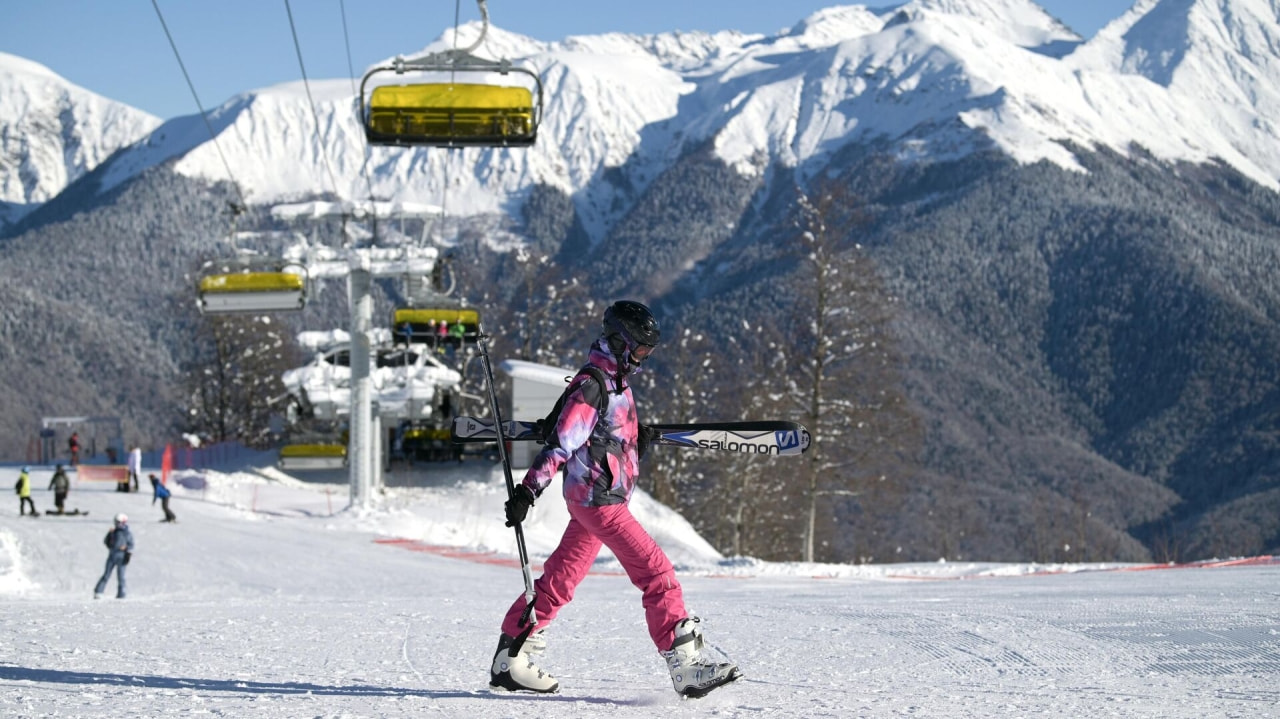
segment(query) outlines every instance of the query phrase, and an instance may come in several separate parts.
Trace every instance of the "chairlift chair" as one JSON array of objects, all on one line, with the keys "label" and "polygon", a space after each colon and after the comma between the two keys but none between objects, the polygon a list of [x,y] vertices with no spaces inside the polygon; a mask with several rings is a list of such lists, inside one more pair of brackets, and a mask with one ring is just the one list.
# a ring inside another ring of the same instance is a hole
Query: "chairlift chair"
[{"label": "chairlift chair", "polygon": [[430,329],[443,321],[450,327],[461,324],[464,329],[462,337],[466,341],[476,341],[479,335],[480,315],[478,310],[465,307],[400,307],[393,310],[392,323],[393,336],[410,341],[422,341],[435,342],[437,337]]},{"label": "chairlift chair", "polygon": [[455,446],[451,444],[449,429],[415,423],[403,431],[402,440],[402,454],[413,461],[438,461],[456,457]]},{"label": "chairlift chair", "polygon": [[463,146],[527,146],[535,143],[537,128],[532,93],[528,88],[454,83],[426,83],[407,85],[384,85],[373,89],[364,117],[366,137],[372,145],[456,147]]},{"label": "chairlift chair", "polygon": [[[482,43],[488,27],[488,12],[483,0],[477,0],[484,21],[480,35],[471,46],[412,58],[397,57],[391,64],[372,68],[364,76],[360,88],[361,118],[370,145],[451,147],[468,146],[528,146],[534,144],[543,112],[543,85],[537,73],[506,60],[487,60],[470,53]],[[448,81],[402,83],[370,86],[371,80],[386,72],[402,77],[409,73],[419,76],[447,75]],[[514,73],[527,77],[531,82],[526,85],[491,84],[453,81],[459,72],[472,79],[497,76],[505,81]]]},{"label": "chairlift chair", "polygon": [[304,443],[285,445],[279,451],[277,464],[281,470],[288,471],[324,470],[341,469],[347,465],[347,447],[341,444],[327,443]]},{"label": "chairlift chair", "polygon": [[238,269],[226,268],[222,271],[209,274],[201,278],[198,285],[198,306],[203,314],[225,314],[300,311],[305,305],[307,297],[306,287],[307,272],[305,267],[297,263],[273,262],[264,267],[259,263],[246,264]]}]

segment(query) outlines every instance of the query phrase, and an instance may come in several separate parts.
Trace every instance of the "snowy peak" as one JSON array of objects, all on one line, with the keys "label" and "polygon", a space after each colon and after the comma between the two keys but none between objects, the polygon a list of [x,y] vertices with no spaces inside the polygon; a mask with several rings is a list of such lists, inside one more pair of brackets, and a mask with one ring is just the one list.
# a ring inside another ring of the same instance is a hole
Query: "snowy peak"
[{"label": "snowy peak", "polygon": [[883,27],[885,22],[881,16],[863,5],[831,7],[817,11],[795,25],[788,31],[781,33],[780,39],[784,44],[787,39],[798,48],[813,48],[828,47],[842,41],[875,33]]},{"label": "snowy peak", "polygon": [[76,86],[42,65],[0,52],[0,207],[8,205],[12,221],[27,207],[46,201],[59,193],[66,185],[95,168],[116,150],[132,143],[160,124],[158,118]]},{"label": "snowy peak", "polygon": [[894,23],[917,19],[926,15],[941,15],[973,22],[1017,46],[1059,56],[1068,48],[1083,41],[1078,35],[1030,0],[912,0],[894,11],[889,22]]},{"label": "snowy peak", "polygon": [[1140,0],[1127,13],[1102,29],[1091,45],[1091,55],[1113,70],[1145,77],[1165,87],[1171,87],[1181,82],[1200,82],[1209,72],[1226,71],[1217,81],[1246,85],[1264,80],[1273,83],[1280,77],[1280,12],[1270,0]]},{"label": "snowy peak", "polygon": [[1273,0],[1139,0],[1128,13],[1109,24],[1074,58],[1082,69],[1122,77],[1140,77],[1163,89],[1163,93],[1143,92],[1178,108],[1177,117],[1171,118],[1170,128],[1188,139],[1186,144],[1200,149],[1196,154],[1221,158],[1262,183],[1274,187],[1280,175],[1280,131],[1274,119],[1280,112],[1280,17]]},{"label": "snowy peak", "polygon": [[472,46],[484,30],[484,37],[479,47],[472,50],[472,54],[480,58],[494,59],[526,57],[546,51],[550,45],[526,36],[504,30],[490,23],[486,31],[480,21],[472,21],[459,25],[456,29],[450,28],[418,52],[405,53],[404,57],[415,57],[449,51],[466,49]]}]

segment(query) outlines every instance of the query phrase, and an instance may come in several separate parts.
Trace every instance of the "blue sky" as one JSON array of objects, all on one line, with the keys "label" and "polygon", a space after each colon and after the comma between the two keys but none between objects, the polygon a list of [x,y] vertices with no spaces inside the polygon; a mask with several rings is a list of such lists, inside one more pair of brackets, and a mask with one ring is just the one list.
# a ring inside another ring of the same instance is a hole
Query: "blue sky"
[{"label": "blue sky", "polygon": [[[150,0],[13,0],[6,2],[0,29],[0,50],[39,62],[77,85],[165,118],[195,113],[197,108]],[[156,0],[206,110],[241,92],[301,78],[285,0]],[[491,21],[499,27],[544,40],[612,31],[651,33],[675,30],[736,30],[767,34],[790,26],[819,8],[842,4],[836,0],[651,0],[636,2],[569,0],[488,0]],[[479,17],[474,0],[289,0],[309,79],[359,76],[368,65],[397,54],[416,52],[453,24],[459,5],[463,22]],[[1130,7],[1129,0],[1040,0],[1039,4],[1086,38]],[[354,71],[349,73],[343,21],[344,9]],[[874,6],[894,4],[872,0],[863,4]]]}]

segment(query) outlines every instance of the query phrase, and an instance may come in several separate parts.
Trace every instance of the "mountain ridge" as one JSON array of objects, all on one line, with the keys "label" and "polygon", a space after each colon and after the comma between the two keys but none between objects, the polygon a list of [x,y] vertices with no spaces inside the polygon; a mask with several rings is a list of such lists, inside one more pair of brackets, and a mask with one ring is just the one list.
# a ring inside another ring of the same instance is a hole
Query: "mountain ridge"
[{"label": "mountain ridge", "polygon": [[0,51],[0,232],[40,204],[54,197],[72,182],[98,166],[112,154],[160,124],[160,120],[144,112],[106,98],[71,83],[42,65]]},{"label": "mountain ridge", "polygon": [[[1264,40],[1280,34],[1276,19],[1263,17],[1256,0],[1229,0],[1230,14],[1203,0],[1143,2],[1085,42],[1030,0],[915,0],[878,11],[861,5],[835,6],[770,36],[729,32],[575,36],[547,43],[491,27],[480,53],[526,62],[543,73],[548,106],[538,146],[517,152],[471,149],[446,154],[377,148],[369,151],[373,195],[381,198],[442,204],[458,215],[494,212],[523,197],[529,183],[553,185],[573,197],[587,230],[597,241],[619,217],[611,208],[627,199],[594,179],[627,166],[633,188],[688,150],[712,139],[717,153],[743,174],[759,173],[770,164],[818,168],[845,143],[889,140],[904,157],[943,159],[985,149],[951,130],[956,123],[982,131],[995,146],[1024,164],[1046,159],[1069,169],[1084,170],[1062,143],[1127,152],[1134,142],[1162,160],[1224,161],[1268,188],[1280,188],[1280,139],[1270,119],[1280,103],[1280,60]],[[210,112],[218,138],[217,149],[191,117],[171,119],[122,152],[103,184],[104,191],[145,168],[176,157],[178,172],[212,181],[234,180],[253,204],[271,204],[307,195],[366,198],[365,150],[349,79],[309,83],[321,121],[318,129],[299,81],[259,89],[228,100]],[[1164,85],[1158,81],[1168,69],[1145,62],[1183,44],[1190,46]],[[1220,73],[1254,83],[1221,96]],[[1037,51],[1053,44],[1077,43],[1059,56]],[[451,47],[452,29],[423,50]],[[1169,36],[1167,17],[1181,18],[1181,36]],[[474,38],[478,24],[458,28],[459,41]],[[229,179],[219,149],[237,176]]]}]

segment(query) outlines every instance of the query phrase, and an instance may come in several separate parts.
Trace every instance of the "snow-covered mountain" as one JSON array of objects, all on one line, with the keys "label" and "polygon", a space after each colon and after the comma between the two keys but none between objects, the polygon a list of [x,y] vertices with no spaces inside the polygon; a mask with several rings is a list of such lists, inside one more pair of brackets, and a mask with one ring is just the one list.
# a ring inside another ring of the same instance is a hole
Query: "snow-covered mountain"
[{"label": "snow-covered mountain", "polygon": [[[365,147],[349,80],[311,82],[315,115],[301,81],[245,92],[211,111],[216,147],[199,117],[181,117],[162,124],[112,165],[101,189],[107,189],[158,163],[172,160],[181,174],[225,182],[229,170],[251,203],[267,204],[325,193],[352,200],[367,198],[366,153],[375,197],[440,204],[458,215],[503,211],[535,184],[547,184],[572,196],[589,233],[598,238],[664,168],[689,149],[710,142],[716,154],[744,175],[754,176],[772,167],[814,167],[847,142],[877,142],[907,158],[948,159],[993,145],[1024,164],[1043,160],[1080,170],[1066,142],[1128,153],[1135,143],[1161,158],[1205,162],[1217,157],[1266,187],[1278,188],[1280,145],[1273,120],[1280,84],[1280,26],[1270,0],[1142,0],[1087,43],[1030,0],[913,0],[886,9],[853,4],[823,9],[777,35],[682,33],[575,36],[547,43],[491,27],[479,54],[507,58],[537,69],[545,84],[546,112],[537,146],[516,151],[473,149],[449,152]],[[153,118],[84,99],[59,137],[75,138],[21,154],[22,164],[0,168],[0,185],[7,200],[40,201]],[[7,146],[27,133],[16,131],[11,101],[4,100],[0,127]],[[23,98],[34,94],[40,76],[34,68],[18,86]],[[424,50],[453,47],[452,30]],[[465,42],[480,30],[474,23],[458,29]],[[599,181],[622,168],[621,182]],[[66,163],[50,162],[65,147]],[[110,121],[92,122],[94,110]]]},{"label": "snow-covered mountain", "polygon": [[[1280,14],[1271,0],[1139,0],[1130,11],[1107,26],[1073,58],[1080,74],[1092,78],[1085,88],[1117,93],[1111,100],[1123,114],[1143,133],[1132,138],[1161,157],[1183,158],[1199,162],[1216,156],[1263,185],[1275,189],[1280,175],[1280,132],[1274,119],[1280,109]],[[1118,145],[1119,135],[1114,133],[1107,144]]]},{"label": "snow-covered mountain", "polygon": [[[778,35],[680,33],[640,36],[613,34],[540,42],[491,27],[482,53],[511,58],[538,69],[546,86],[547,110],[538,145],[528,150],[435,152],[379,148],[369,151],[376,196],[443,204],[453,213],[497,211],[533,183],[546,183],[573,195],[590,231],[608,227],[623,193],[640,189],[684,150],[711,141],[717,154],[746,175],[776,164],[801,167],[852,141],[884,141],[904,155],[946,159],[991,142],[1023,163],[1041,160],[1078,167],[1063,141],[1127,151],[1134,142],[1162,158],[1204,161],[1217,156],[1270,188],[1280,174],[1280,148],[1271,120],[1279,50],[1266,39],[1280,35],[1280,28],[1266,0],[1147,0],[1085,43],[1030,0],[913,0],[885,10],[854,4],[820,11]],[[317,129],[300,82],[265,88],[231,99],[213,113],[219,146],[251,201],[266,203],[319,192],[357,198],[369,192],[361,171],[365,155],[349,81],[311,83],[322,127]],[[188,116],[162,125],[114,168],[107,187],[154,163],[178,157],[178,172],[225,181],[227,172],[201,123]],[[626,164],[627,185],[592,181]],[[451,32],[426,49],[453,45]],[[473,38],[479,26],[469,24],[459,32]]]},{"label": "snow-covered mountain", "polygon": [[0,228],[24,214],[26,210],[55,196],[70,183],[96,167],[115,151],[136,141],[161,124],[159,118],[74,85],[42,65],[0,51]]}]

